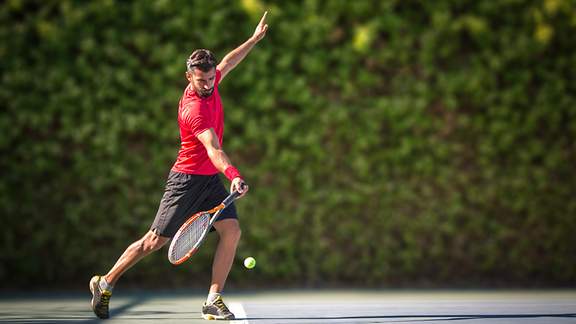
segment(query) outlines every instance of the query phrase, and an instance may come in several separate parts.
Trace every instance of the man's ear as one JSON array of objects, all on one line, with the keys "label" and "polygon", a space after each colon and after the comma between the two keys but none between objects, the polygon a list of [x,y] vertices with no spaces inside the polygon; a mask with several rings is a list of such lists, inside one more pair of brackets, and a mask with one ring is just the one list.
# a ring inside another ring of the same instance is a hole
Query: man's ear
[{"label": "man's ear", "polygon": [[191,72],[189,71],[188,70],[185,74],[186,78],[189,82],[192,82],[193,78],[192,78],[193,76]]}]

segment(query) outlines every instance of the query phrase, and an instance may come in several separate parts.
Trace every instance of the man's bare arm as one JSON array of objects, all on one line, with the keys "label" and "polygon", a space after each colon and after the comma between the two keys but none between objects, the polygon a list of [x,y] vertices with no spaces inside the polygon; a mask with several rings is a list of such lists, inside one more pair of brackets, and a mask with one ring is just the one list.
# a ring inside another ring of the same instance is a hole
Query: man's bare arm
[{"label": "man's bare arm", "polygon": [[226,55],[218,65],[217,69],[221,71],[221,80],[234,68],[243,60],[253,47],[257,43],[264,37],[268,28],[266,22],[267,10],[262,17],[260,21],[255,30],[254,34],[246,41],[241,45]]},{"label": "man's bare arm", "polygon": [[[218,138],[213,128],[210,128],[197,135],[198,140],[203,144],[207,151],[208,156],[213,165],[222,173],[224,173],[228,178],[229,174],[226,172],[231,167],[233,167],[227,155],[220,146]],[[239,175],[230,179],[231,183],[230,191],[237,191],[243,195],[248,191],[248,187],[245,183],[242,177]]]},{"label": "man's bare arm", "polygon": [[219,144],[218,138],[214,130],[215,129],[210,128],[197,135],[197,137],[206,149],[209,157],[214,166],[222,173],[232,164],[226,154],[222,149]]}]

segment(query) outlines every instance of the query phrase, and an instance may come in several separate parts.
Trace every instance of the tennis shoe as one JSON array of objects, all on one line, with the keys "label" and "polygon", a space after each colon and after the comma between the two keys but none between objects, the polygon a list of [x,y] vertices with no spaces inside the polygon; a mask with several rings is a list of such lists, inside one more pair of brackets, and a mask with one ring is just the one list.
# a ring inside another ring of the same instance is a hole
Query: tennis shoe
[{"label": "tennis shoe", "polygon": [[224,303],[222,297],[218,296],[212,303],[204,303],[202,310],[202,317],[207,320],[231,320],[236,319],[234,315],[228,308]]},{"label": "tennis shoe", "polygon": [[90,281],[90,290],[93,296],[91,302],[91,306],[93,311],[98,318],[105,319],[109,318],[109,302],[112,292],[105,289],[101,289],[99,283],[102,278],[101,276],[93,276]]}]

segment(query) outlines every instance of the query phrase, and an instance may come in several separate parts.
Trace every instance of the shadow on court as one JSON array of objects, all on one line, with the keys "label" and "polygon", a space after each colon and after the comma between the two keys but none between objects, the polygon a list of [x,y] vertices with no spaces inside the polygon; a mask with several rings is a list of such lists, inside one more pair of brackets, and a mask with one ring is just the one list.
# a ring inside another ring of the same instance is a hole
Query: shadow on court
[{"label": "shadow on court", "polygon": [[[71,305],[54,305],[50,304],[43,306],[32,306],[37,303],[37,299],[21,300],[20,303],[23,307],[17,307],[17,311],[12,312],[0,311],[0,323],[99,323],[103,321],[90,312],[89,298],[83,298],[85,302],[85,307],[78,307],[76,301],[73,308]],[[143,318],[147,320],[161,320],[175,315],[175,311],[164,311],[160,310],[154,311],[137,311],[131,310],[137,306],[146,304],[152,298],[149,296],[137,296],[127,299],[123,299],[118,303],[113,304],[110,310],[110,315],[111,319],[121,317],[126,318],[127,316],[134,319]],[[199,312],[177,312],[180,318],[187,317],[191,319],[195,319],[199,317]]]},{"label": "shadow on court", "polygon": [[[365,320],[394,320],[409,319],[410,322],[425,321],[448,321],[471,320],[477,320],[488,319],[492,320],[497,319],[511,319],[554,318],[576,318],[576,313],[570,313],[566,314],[481,314],[460,314],[456,315],[452,314],[418,315],[403,315],[361,316],[314,317],[256,317],[238,318],[237,320],[243,320],[252,322],[263,321],[285,320],[302,321],[315,321],[319,322],[332,321],[344,321],[348,320],[352,321]],[[401,321],[393,321],[396,322],[403,322]]]}]

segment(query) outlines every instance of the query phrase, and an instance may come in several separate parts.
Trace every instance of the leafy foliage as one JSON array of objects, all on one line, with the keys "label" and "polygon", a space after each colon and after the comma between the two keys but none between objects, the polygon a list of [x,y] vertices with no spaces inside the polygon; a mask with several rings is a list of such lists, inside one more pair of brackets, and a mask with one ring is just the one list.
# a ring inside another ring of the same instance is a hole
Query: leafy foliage
[{"label": "leafy foliage", "polygon": [[[576,224],[576,143],[576,86],[574,81],[576,5],[570,0],[442,1],[361,1],[209,2],[167,1],[29,2],[10,0],[0,6],[0,64],[1,75],[0,152],[0,212],[3,224],[0,278],[7,286],[20,287],[49,282],[82,286],[91,273],[103,273],[129,244],[147,231],[160,200],[165,179],[179,146],[175,107],[185,85],[184,60],[194,48],[210,48],[221,57],[250,36],[264,8],[270,10],[268,35],[221,85],[226,115],[225,149],[253,187],[248,197],[238,203],[244,232],[237,259],[254,254],[259,264],[251,273],[233,269],[229,283],[233,286],[262,285],[367,285],[371,286],[428,285],[563,285],[576,280],[575,238]],[[163,277],[163,283],[204,287],[208,281],[215,238],[189,265],[173,269],[161,253],[146,258],[123,279],[129,284]]]}]

